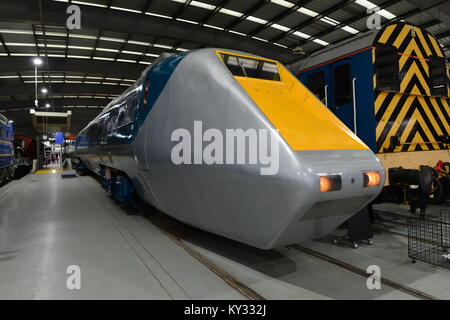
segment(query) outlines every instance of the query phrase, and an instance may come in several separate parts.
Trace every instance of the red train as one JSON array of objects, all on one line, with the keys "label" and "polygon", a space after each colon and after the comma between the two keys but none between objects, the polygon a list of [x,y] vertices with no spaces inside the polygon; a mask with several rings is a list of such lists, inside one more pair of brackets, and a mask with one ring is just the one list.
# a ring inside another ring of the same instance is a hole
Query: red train
[{"label": "red train", "polygon": [[14,136],[14,153],[16,161],[17,167],[18,165],[17,171],[22,173],[27,172],[31,169],[33,164],[33,160],[37,158],[37,144],[35,139],[29,137],[21,136]]}]

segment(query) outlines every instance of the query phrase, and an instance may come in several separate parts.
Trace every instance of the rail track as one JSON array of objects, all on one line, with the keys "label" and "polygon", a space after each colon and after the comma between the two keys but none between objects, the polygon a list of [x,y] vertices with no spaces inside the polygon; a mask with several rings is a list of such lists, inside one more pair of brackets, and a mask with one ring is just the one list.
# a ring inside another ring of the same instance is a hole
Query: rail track
[{"label": "rail track", "polygon": [[[290,247],[300,251],[311,256],[315,257],[319,259],[338,266],[346,270],[350,271],[363,277],[367,278],[368,274],[365,270],[351,264],[347,263],[343,261],[329,256],[319,252],[305,247],[297,244]],[[416,297],[423,300],[440,300],[433,296],[421,291],[402,284],[398,282],[385,278],[381,278],[381,283],[392,288]]]},{"label": "rail track", "polygon": [[[231,287],[249,300],[267,300],[264,296],[236,278],[219,265],[197,250],[194,246],[189,244],[189,242],[185,240],[186,234],[192,232],[189,227],[174,228],[164,223],[161,223],[157,215],[166,216],[159,211],[155,211],[151,214],[142,214],[146,220],[169,238],[186,252],[214,273]],[[322,253],[297,244],[289,246],[289,247],[320,260],[329,263],[356,274],[365,278],[369,277],[366,271],[356,266],[326,255]],[[427,293],[386,278],[382,278],[381,283],[391,288],[423,300],[440,300],[437,298]],[[387,232],[405,237],[408,235],[394,231],[382,228]]]},{"label": "rail track", "polygon": [[[183,248],[187,252],[210,269],[225,281],[232,287],[251,300],[265,300],[264,297],[249,287],[232,276],[222,268],[197,251],[183,240],[183,235],[178,234],[172,230],[170,230],[154,221],[153,222],[149,216],[150,221],[161,231]],[[289,246],[289,247],[297,250],[326,262],[330,263],[361,276],[367,278],[368,275],[366,271],[358,267],[353,265],[326,255],[317,251],[307,248],[298,244]],[[381,283],[394,289],[418,298],[424,300],[439,300],[438,298],[424,292],[383,277]],[[405,237],[407,237],[407,235],[396,233]]]},{"label": "rail track", "polygon": [[203,264],[223,280],[231,287],[250,300],[266,300],[263,296],[240,281],[235,278],[221,267],[202,254],[197,250],[188,244],[183,240],[183,236],[161,224],[153,220],[151,216],[146,216],[147,220],[159,230],[173,241],[189,254],[201,263]]}]

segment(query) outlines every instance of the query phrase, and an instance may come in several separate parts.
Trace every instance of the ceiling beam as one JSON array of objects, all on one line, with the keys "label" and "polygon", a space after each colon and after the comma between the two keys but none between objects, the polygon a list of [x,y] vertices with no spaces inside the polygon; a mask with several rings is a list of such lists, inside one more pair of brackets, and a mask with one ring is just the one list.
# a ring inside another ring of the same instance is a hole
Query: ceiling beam
[{"label": "ceiling beam", "polygon": [[[180,41],[195,42],[206,46],[228,48],[239,48],[244,51],[287,62],[294,58],[290,50],[269,43],[232,33],[180,21],[153,16],[78,4],[82,9],[82,18],[83,28],[89,29],[110,31],[123,33],[138,34],[153,37],[157,36]],[[40,23],[38,3],[34,0],[1,0],[0,5],[0,20],[11,21],[19,21],[18,16],[21,21],[27,21],[31,23]],[[65,27],[67,16],[66,12],[67,4],[49,0],[42,0],[42,5],[45,12],[45,23],[48,25]]]},{"label": "ceiling beam", "polygon": [[[91,106],[106,107],[111,100],[112,99],[98,98],[54,98],[54,105],[55,109],[65,106]],[[22,108],[34,108],[34,100],[19,100],[15,99],[10,101],[0,101],[0,110],[4,110]],[[40,99],[41,104],[50,103],[50,99]]]},{"label": "ceiling beam", "polygon": [[[308,42],[310,42],[337,30],[338,30],[347,25],[349,25],[359,21],[367,17],[368,15],[367,11],[365,9],[361,14],[355,15],[354,16],[354,17],[348,19],[335,26],[326,29],[310,37],[311,38],[301,40],[298,44],[299,46],[303,45]],[[379,9],[384,9],[388,7],[397,3],[401,2],[403,0],[388,0],[378,5]],[[292,47],[296,46],[297,45],[293,45]],[[342,40],[337,41],[338,42]]]},{"label": "ceiling beam", "polygon": [[[429,5],[423,8],[419,9],[416,8],[396,17],[396,18],[385,22],[384,25],[397,21],[405,20],[406,19],[419,14],[423,12],[434,8],[444,3],[447,3],[448,0],[443,0],[439,2],[431,5]],[[353,35],[349,35],[349,36],[342,38],[335,42],[330,43],[330,45],[336,44],[351,38],[355,36]],[[323,49],[323,47],[309,52],[308,51],[307,55],[310,55],[314,53]],[[303,43],[311,41],[314,38],[309,38],[299,43],[299,45],[302,45]],[[392,1],[387,1],[386,3],[390,2],[394,2]],[[367,16],[367,13],[365,13],[364,16]],[[392,4],[387,5],[388,6]]]},{"label": "ceiling beam", "polygon": [[303,22],[288,31],[281,34],[269,40],[272,42],[277,42],[293,34],[294,32],[299,31],[304,28],[318,21],[328,15],[344,7],[349,5],[354,2],[356,1],[354,0],[344,0],[330,7],[326,10],[322,12],[318,15]]},{"label": "ceiling beam", "polygon": [[[125,86],[102,85],[92,84],[77,84],[67,83],[63,84],[57,83],[53,83],[53,95],[83,95],[87,96],[96,94],[99,95],[119,95],[128,88]],[[28,83],[30,84],[26,84],[18,86],[17,84],[2,84],[0,87],[0,96],[11,96],[26,95],[34,91],[34,84]]]},{"label": "ceiling beam", "polygon": [[250,33],[249,32],[249,36],[255,36],[278,22],[283,19],[296,12],[297,12],[297,10],[311,2],[313,0],[299,0],[297,4],[292,7],[285,10],[270,20],[270,21],[263,25],[259,27]]},{"label": "ceiling beam", "polygon": [[211,10],[208,14],[203,17],[199,23],[202,25],[205,24],[213,17],[223,8],[229,3],[232,1],[230,0],[222,0],[222,2],[217,5],[214,10]]},{"label": "ceiling beam", "polygon": [[271,1],[269,0],[261,0],[245,11],[242,16],[234,20],[223,29],[227,30],[231,30],[232,29],[252,15],[263,7]]},{"label": "ceiling beam", "polygon": [[[77,73],[82,72],[92,74],[98,74],[105,75],[108,77],[121,78],[123,77],[134,80],[138,79],[147,66],[143,64],[135,64],[123,62],[104,61],[100,60],[80,59],[50,58],[47,59],[52,73],[59,72],[72,72]],[[2,73],[21,73],[34,71],[32,57],[1,57],[0,60]],[[43,70],[42,68],[37,70],[40,74]]]}]

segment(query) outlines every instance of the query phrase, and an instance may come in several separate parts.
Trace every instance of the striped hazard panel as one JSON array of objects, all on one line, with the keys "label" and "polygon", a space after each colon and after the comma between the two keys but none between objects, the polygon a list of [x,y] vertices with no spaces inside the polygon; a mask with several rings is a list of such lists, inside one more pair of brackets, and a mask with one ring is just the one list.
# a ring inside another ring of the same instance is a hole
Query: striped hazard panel
[{"label": "striped hazard panel", "polygon": [[[447,148],[440,141],[443,135],[449,136],[450,130],[450,117],[449,102],[447,97],[432,97],[429,84],[429,57],[444,57],[443,52],[435,38],[425,30],[401,23],[387,26],[379,35],[375,42],[397,48],[399,59],[399,72],[400,88],[399,92],[376,91],[375,111],[377,124],[376,133],[378,153],[432,150],[437,150]],[[401,145],[396,147],[390,144],[392,136],[398,136]]]},{"label": "striped hazard panel", "polygon": [[[450,112],[447,98],[441,98],[424,96],[410,95],[392,92],[378,92],[375,103],[375,108],[377,125],[376,132],[378,152],[390,152],[432,150],[445,149],[445,146],[439,142],[442,135],[449,135],[450,131]],[[390,139],[391,136],[398,136],[402,145],[398,147],[391,146]]]}]

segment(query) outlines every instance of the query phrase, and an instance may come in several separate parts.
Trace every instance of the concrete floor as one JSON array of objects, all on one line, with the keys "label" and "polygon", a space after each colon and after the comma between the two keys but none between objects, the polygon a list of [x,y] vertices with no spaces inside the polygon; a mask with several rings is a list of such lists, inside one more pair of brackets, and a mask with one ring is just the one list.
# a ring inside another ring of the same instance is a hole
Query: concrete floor
[{"label": "concrete floor", "polygon": [[[0,190],[0,299],[246,299],[242,295],[163,233],[148,219],[138,215],[134,215],[111,199],[92,177],[64,179],[58,174],[28,175],[1,188]],[[183,241],[267,299],[415,299],[415,297],[391,288],[383,286],[381,290],[367,290],[366,278],[296,250],[284,248],[279,250],[262,251],[185,226],[165,216],[157,215],[154,221],[180,229],[188,230]],[[374,246],[363,246],[357,250],[332,245],[328,239],[301,244],[365,269],[370,263],[382,266],[382,276],[401,282],[441,298],[450,298],[450,272],[419,263],[413,266],[406,257],[406,240],[389,234],[376,236]],[[69,290],[65,284],[69,276],[66,272],[69,265],[79,266],[81,271],[81,290]]]}]

